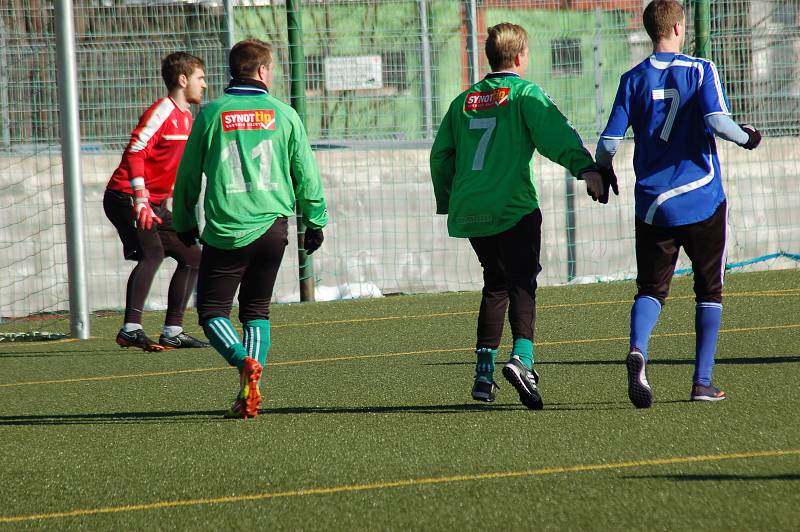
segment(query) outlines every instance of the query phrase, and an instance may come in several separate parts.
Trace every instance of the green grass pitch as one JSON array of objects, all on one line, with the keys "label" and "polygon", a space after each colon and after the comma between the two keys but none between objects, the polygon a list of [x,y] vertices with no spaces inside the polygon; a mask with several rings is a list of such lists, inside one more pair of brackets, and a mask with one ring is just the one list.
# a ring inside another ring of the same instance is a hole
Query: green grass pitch
[{"label": "green grass pitch", "polygon": [[[275,305],[272,312],[273,344],[263,382],[264,400],[259,418],[246,421],[220,419],[237,390],[237,376],[212,349],[172,351],[156,354],[120,349],[112,342],[121,318],[118,314],[92,318],[92,340],[0,345],[0,529],[87,529],[438,530],[492,529],[511,530],[797,530],[800,513],[800,270],[728,274],[715,381],[731,398],[718,404],[689,402],[694,346],[691,278],[677,278],[652,340],[649,373],[657,402],[650,410],[638,411],[627,400],[625,363],[632,282],[543,288],[538,292],[537,361],[545,410],[527,411],[498,371],[498,402],[487,405],[471,401],[474,335],[479,293],[423,295],[313,304]],[[163,315],[148,312],[146,329],[157,337]],[[187,315],[187,331],[198,334],[195,314]],[[510,340],[507,332],[498,362],[508,355]]]}]

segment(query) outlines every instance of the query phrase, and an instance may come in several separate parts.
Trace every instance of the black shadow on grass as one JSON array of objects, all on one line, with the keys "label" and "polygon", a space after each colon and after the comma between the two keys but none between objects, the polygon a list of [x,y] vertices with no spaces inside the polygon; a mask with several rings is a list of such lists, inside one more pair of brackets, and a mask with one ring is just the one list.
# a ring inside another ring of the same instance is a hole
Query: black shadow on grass
[{"label": "black shadow on grass", "polygon": [[[393,406],[368,407],[296,407],[268,408],[262,411],[266,415],[301,414],[372,414],[405,413],[438,414],[500,411],[504,412],[519,411],[529,411],[529,409],[519,404],[501,404],[469,403],[467,404],[436,405]],[[616,402],[597,402],[595,403],[545,403],[543,412],[559,410],[563,411],[612,410],[629,408],[628,403]]]},{"label": "black shadow on grass", "polygon": [[[225,411],[221,410],[207,410],[205,411],[139,412],[130,412],[9,416],[0,416],[0,426],[55,425],[133,424],[154,423],[191,423],[220,421]],[[395,414],[400,413],[423,414],[452,414],[496,411],[501,412],[528,411],[527,407],[517,404],[499,404],[491,405],[476,403],[472,404],[394,406],[324,407],[289,407],[265,408],[259,412],[263,416],[323,414]],[[554,411],[618,410],[631,408],[625,403],[599,402],[598,403],[546,404],[543,412]]]},{"label": "black shadow on grass", "polygon": [[63,425],[128,424],[175,422],[185,422],[190,423],[216,421],[222,418],[225,410],[206,410],[208,411],[160,412],[128,412],[77,414],[29,415],[23,416],[0,416],[0,426],[49,425]]},{"label": "black shadow on grass", "polygon": [[[64,351],[58,352],[34,351],[18,353],[0,353],[0,359],[7,358],[28,358],[51,357],[88,356],[108,356],[110,353],[104,351],[94,350],[77,350],[75,351]],[[126,354],[124,353],[112,353],[115,354]]]},{"label": "black shadow on grass", "polygon": [[772,480],[783,481],[800,481],[800,474],[753,475],[715,474],[702,474],[683,475],[677,474],[675,475],[650,475],[624,476],[620,478],[637,480],[646,479],[668,480],[677,481],[768,481]]},{"label": "black shadow on grass", "polygon": [[[715,364],[749,364],[747,365],[766,364],[796,363],[800,362],[800,356],[792,355],[786,356],[752,357],[742,357],[722,358],[716,359]],[[617,360],[575,360],[537,361],[535,365],[625,365],[625,359]],[[647,365],[694,365],[694,359],[667,360],[661,359],[651,359]],[[463,365],[474,365],[475,361],[454,361],[450,362],[440,362],[424,363],[421,365],[432,366]]]},{"label": "black shadow on grass", "polygon": [[[33,351],[25,353],[0,353],[0,360],[7,358],[34,358],[57,357],[70,357],[101,356],[105,357],[136,356],[151,356],[154,354],[135,348],[127,348],[119,351],[115,350],[81,350],[61,352],[45,352]],[[211,349],[209,348],[200,348],[203,349]],[[177,354],[177,350],[174,354]]]}]

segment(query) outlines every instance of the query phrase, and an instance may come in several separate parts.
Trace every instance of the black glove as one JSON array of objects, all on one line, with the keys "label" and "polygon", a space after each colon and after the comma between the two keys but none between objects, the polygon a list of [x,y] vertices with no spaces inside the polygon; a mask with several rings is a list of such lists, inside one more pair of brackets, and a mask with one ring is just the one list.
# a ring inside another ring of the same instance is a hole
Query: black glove
[{"label": "black glove", "polygon": [[753,126],[749,124],[740,124],[740,126],[748,135],[748,140],[745,144],[741,144],[742,147],[749,150],[753,150],[760,144],[762,137],[759,131]]},{"label": "black glove", "polygon": [[199,231],[197,226],[188,231],[182,232],[177,232],[177,236],[180,241],[185,245],[189,247],[196,245],[199,238]]},{"label": "black glove", "polygon": [[598,171],[601,175],[603,183],[603,193],[598,199],[600,203],[607,204],[609,199],[609,188],[613,191],[615,195],[619,196],[618,181],[613,168],[614,167],[604,167],[598,166]]},{"label": "black glove", "polygon": [[324,238],[322,229],[313,229],[309,227],[305,230],[303,246],[307,254],[310,255],[322,245]]}]

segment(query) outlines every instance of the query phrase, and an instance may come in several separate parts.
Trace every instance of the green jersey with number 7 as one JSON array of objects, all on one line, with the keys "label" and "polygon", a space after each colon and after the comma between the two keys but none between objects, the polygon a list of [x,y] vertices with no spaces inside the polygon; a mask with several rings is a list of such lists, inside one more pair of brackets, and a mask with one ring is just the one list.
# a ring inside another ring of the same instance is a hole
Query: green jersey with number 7
[{"label": "green jersey with number 7", "polygon": [[202,174],[207,178],[204,204],[206,223],[201,239],[207,244],[222,249],[238,249],[250,244],[266,232],[278,217],[293,216],[296,200],[302,209],[304,224],[317,230],[327,225],[328,217],[320,175],[303,125],[294,109],[262,90],[250,87],[232,87],[202,110],[194,124],[179,167],[173,194],[174,228],[179,232],[189,231],[198,225],[195,209],[200,193]]},{"label": "green jersey with number 7", "polygon": [[534,150],[567,169],[576,177],[583,171],[595,168],[594,162],[576,131],[547,94],[537,85],[511,72],[493,72],[454,99],[444,117],[431,150],[430,164],[438,214],[448,214],[448,232],[452,237],[478,237],[495,235],[509,229],[538,207],[538,196],[532,169],[532,158]]}]

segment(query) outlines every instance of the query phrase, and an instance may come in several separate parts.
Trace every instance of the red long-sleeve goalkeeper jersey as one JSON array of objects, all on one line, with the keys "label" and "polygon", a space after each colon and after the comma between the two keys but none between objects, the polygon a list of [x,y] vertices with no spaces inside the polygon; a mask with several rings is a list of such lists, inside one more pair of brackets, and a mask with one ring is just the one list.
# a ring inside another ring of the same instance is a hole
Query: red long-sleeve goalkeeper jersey
[{"label": "red long-sleeve goalkeeper jersey", "polygon": [[130,179],[143,176],[152,203],[159,204],[171,196],[176,174],[192,125],[192,116],[190,110],[182,111],[171,98],[167,97],[154,102],[142,115],[136,127],[131,134],[131,139],[123,154],[121,162],[111,177],[106,188],[126,193],[132,194]]}]

